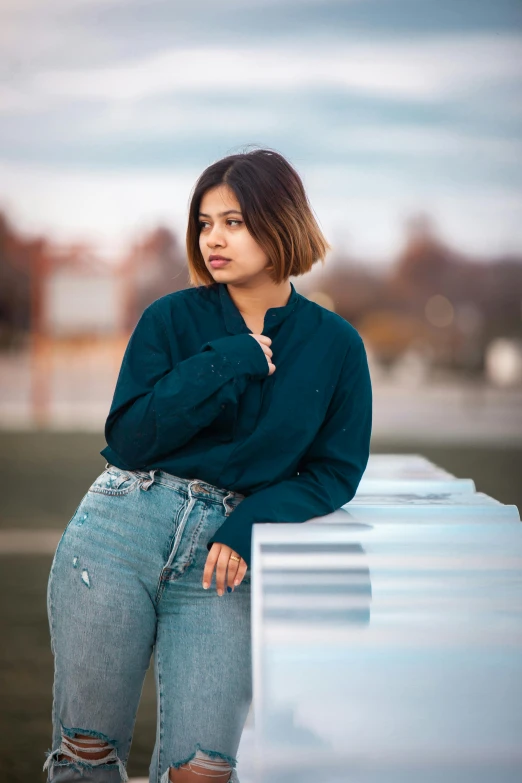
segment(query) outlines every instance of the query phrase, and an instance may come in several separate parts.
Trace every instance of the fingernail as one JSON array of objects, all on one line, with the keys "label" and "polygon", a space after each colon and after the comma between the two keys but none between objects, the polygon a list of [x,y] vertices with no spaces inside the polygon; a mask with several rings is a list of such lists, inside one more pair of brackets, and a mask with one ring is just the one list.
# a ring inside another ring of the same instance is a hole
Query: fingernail
[{"label": "fingernail", "polygon": [[203,586],[204,589],[208,589],[209,585],[209,583],[204,581]]},{"label": "fingernail", "polygon": [[218,590],[218,595],[221,596],[223,595],[223,591],[222,590]]},{"label": "fingernail", "polygon": [[227,586],[227,592],[230,592],[228,593],[232,592],[232,588],[229,586]]},{"label": "fingernail", "polygon": [[239,583],[239,580],[236,579],[234,582],[235,587],[236,586],[239,585],[240,581]]}]

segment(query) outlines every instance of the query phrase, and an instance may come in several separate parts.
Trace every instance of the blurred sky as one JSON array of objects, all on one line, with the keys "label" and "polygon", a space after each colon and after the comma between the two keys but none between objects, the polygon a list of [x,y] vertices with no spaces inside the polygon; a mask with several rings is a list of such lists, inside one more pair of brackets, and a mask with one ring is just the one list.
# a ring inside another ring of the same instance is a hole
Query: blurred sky
[{"label": "blurred sky", "polygon": [[202,0],[186,3],[169,0],[1,0],[0,15],[0,204],[21,229],[32,232],[46,230],[57,240],[92,239],[106,255],[118,252],[161,219],[184,235],[188,199],[198,174],[214,160],[250,144],[275,147],[299,169],[320,223],[333,245],[377,263],[391,259],[401,245],[405,218],[420,208],[434,215],[442,236],[462,250],[483,257],[522,250],[522,0]]}]

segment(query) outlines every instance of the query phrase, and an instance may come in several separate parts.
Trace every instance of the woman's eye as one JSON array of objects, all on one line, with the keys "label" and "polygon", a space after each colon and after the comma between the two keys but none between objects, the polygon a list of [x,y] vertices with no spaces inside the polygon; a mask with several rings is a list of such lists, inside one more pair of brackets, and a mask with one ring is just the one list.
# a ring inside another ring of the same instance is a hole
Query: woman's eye
[{"label": "woman's eye", "polygon": [[[238,219],[229,219],[228,218],[227,223],[231,223],[242,224],[243,221],[242,221]],[[209,224],[205,221],[199,221],[199,228],[202,229]]]}]

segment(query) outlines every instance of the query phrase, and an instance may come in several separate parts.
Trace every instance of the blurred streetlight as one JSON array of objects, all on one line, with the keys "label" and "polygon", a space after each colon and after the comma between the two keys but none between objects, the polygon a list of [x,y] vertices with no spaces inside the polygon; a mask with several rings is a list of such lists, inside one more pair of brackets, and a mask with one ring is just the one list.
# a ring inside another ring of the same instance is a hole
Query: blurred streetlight
[{"label": "blurred streetlight", "polygon": [[437,294],[428,299],[425,306],[425,315],[428,322],[434,326],[442,328],[448,326],[453,322],[454,316],[454,309],[452,304],[447,297]]},{"label": "blurred streetlight", "polygon": [[508,387],[522,384],[522,340],[518,339],[502,338],[498,338],[491,341],[488,345],[486,351],[485,362],[486,372],[488,377],[495,385]]}]

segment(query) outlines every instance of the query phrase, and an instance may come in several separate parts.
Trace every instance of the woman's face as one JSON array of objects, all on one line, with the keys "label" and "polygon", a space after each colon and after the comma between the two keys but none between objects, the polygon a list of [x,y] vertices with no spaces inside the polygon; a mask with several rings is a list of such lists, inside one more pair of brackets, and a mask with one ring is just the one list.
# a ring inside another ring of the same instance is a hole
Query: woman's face
[{"label": "woman's face", "polygon": [[[234,284],[249,281],[254,277],[267,278],[268,257],[246,228],[237,198],[229,186],[221,185],[207,191],[201,200],[199,218],[200,226],[199,245],[206,266],[215,281]],[[231,260],[222,267],[213,267],[210,262],[211,255],[220,255]]]}]

